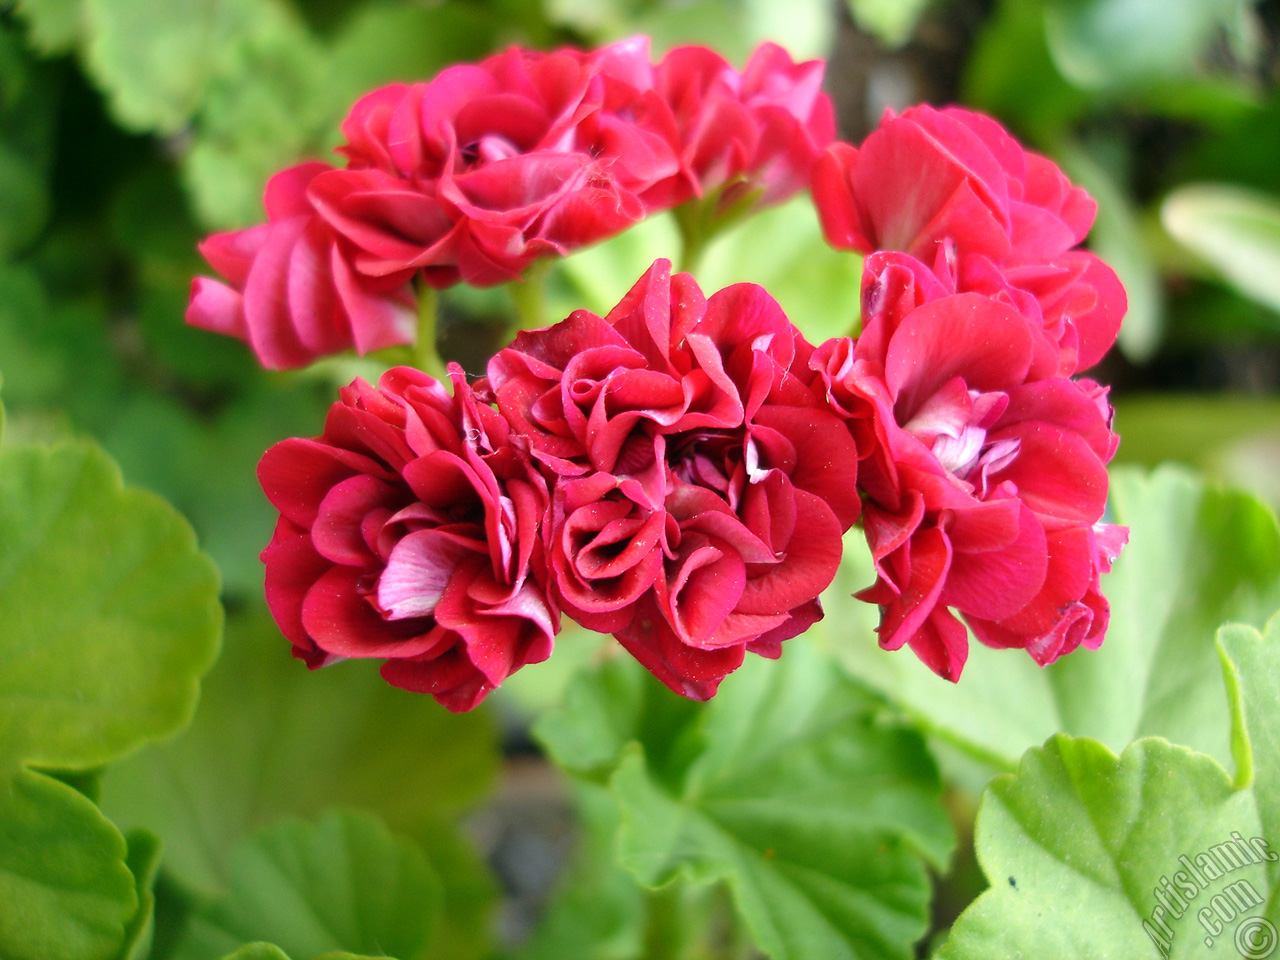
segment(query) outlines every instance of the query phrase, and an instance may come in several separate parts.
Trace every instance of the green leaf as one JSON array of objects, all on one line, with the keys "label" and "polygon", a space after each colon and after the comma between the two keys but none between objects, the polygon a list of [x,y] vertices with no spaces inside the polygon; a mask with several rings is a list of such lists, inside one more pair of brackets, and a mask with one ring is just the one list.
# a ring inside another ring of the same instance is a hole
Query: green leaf
[{"label": "green leaf", "polygon": [[198,679],[216,654],[220,625],[216,570],[196,548],[190,528],[171,508],[150,494],[122,487],[117,468],[100,450],[88,444],[71,444],[51,450],[13,446],[0,453],[0,655],[0,903],[0,938],[7,960],[108,960],[134,948],[147,923],[138,900],[154,853],[141,836],[130,858],[141,877],[131,875],[124,838],[87,798],[68,785],[27,767],[80,773],[110,762],[145,743],[171,734],[189,719],[195,703]]},{"label": "green leaf", "polygon": [[924,933],[929,887],[921,857],[938,867],[948,860],[953,839],[941,805],[936,771],[917,733],[886,718],[882,705],[802,642],[796,644],[776,663],[754,657],[724,683],[716,698],[704,706],[680,701],[628,661],[616,661],[596,676],[584,677],[560,714],[549,714],[535,730],[559,761],[601,779],[607,772],[623,816],[618,848],[622,863],[647,886],[660,887],[679,877],[695,885],[725,880],[738,912],[761,949],[770,955],[797,960],[813,957],[909,956],[908,944]]},{"label": "green leaf", "polygon": [[232,860],[227,895],[197,915],[178,951],[178,960],[214,960],[241,943],[258,940],[279,944],[286,954],[305,960],[335,949],[411,959],[425,956],[439,918],[439,884],[421,851],[408,839],[394,835],[377,819],[365,814],[330,812],[313,824],[292,820],[266,831],[240,848]]},{"label": "green leaf", "polygon": [[86,27],[85,67],[107,93],[112,110],[122,126],[138,131],[172,133],[181,129],[195,112],[210,78],[215,47],[225,26],[227,4],[203,0],[175,3],[168,0],[84,0]]},{"label": "green leaf", "polygon": [[[1280,685],[1280,617],[1275,617],[1268,623],[1265,635],[1250,626],[1238,624],[1227,625],[1218,633],[1218,642],[1226,660],[1228,684],[1236,684],[1240,732],[1245,735],[1252,775],[1252,788],[1257,804],[1262,834],[1273,839],[1280,837],[1280,701],[1276,698]],[[1273,887],[1280,887],[1280,860],[1268,863],[1267,873]]]},{"label": "green leaf", "polygon": [[1081,88],[1093,90],[1140,87],[1193,72],[1206,47],[1222,28],[1242,16],[1246,0],[1046,0],[1044,12],[1050,51],[1062,74]]},{"label": "green leaf", "polygon": [[847,0],[850,11],[858,26],[876,37],[882,44],[891,49],[900,47],[910,39],[919,20],[933,0]]},{"label": "green leaf", "polygon": [[284,815],[312,816],[333,805],[364,807],[378,812],[393,828],[419,837],[479,798],[488,790],[497,766],[496,732],[485,711],[453,716],[425,697],[388,686],[377,674],[375,663],[352,661],[314,672],[289,656],[289,644],[261,610],[231,619],[222,657],[206,681],[200,710],[190,728],[174,742],[144,752],[108,770],[103,786],[102,807],[123,827],[145,824],[164,838],[167,870],[193,889],[212,894],[224,885],[229,847]]},{"label": "green leaf", "polygon": [[1219,692],[1217,659],[1211,639],[1217,626],[1229,618],[1259,624],[1280,605],[1280,530],[1270,509],[1249,495],[1208,486],[1181,469],[1165,467],[1147,476],[1127,468],[1112,471],[1111,503],[1115,521],[1131,527],[1130,543],[1102,585],[1112,609],[1106,641],[1098,651],[1079,650],[1045,669],[1017,650],[990,650],[971,638],[969,660],[958,684],[940,680],[906,651],[881,652],[867,626],[869,606],[851,598],[848,585],[865,586],[873,580],[864,549],[847,551],[844,585],[823,595],[828,618],[810,631],[825,637],[855,673],[887,692],[933,733],[998,768],[1011,769],[1022,752],[1058,731],[1097,738],[1116,751],[1141,735],[1163,735],[1226,761],[1229,757],[1229,717]]},{"label": "green leaf", "polygon": [[30,37],[34,46],[45,54],[61,53],[75,43],[83,31],[84,0],[17,0],[15,11],[28,23]]},{"label": "green leaf", "polygon": [[[1016,957],[1045,956],[1070,960],[1109,956],[1240,957],[1231,933],[1207,938],[1198,914],[1220,903],[1234,915],[1238,906],[1261,904],[1269,889],[1263,864],[1245,861],[1232,834],[1248,839],[1260,835],[1253,793],[1234,790],[1227,772],[1212,758],[1152,737],[1132,744],[1119,758],[1095,741],[1055,735],[1044,747],[1028,751],[1015,774],[998,777],[989,787],[978,816],[976,840],[979,859],[992,885],[960,918],[936,960],[1012,960]],[[1180,920],[1161,902],[1177,904],[1168,891],[1183,897]],[[1219,879],[1210,879],[1209,861],[1229,868]]]},{"label": "green leaf", "polygon": [[1280,199],[1232,185],[1203,183],[1182,186],[1167,196],[1161,207],[1161,218],[1165,227],[1178,241],[1212,265],[1230,285],[1243,295],[1276,311],[1280,311]]},{"label": "green leaf", "polygon": [[1216,636],[1232,714],[1232,740],[1237,769],[1235,783],[1214,759],[1153,737],[1134,742],[1119,759],[1095,741],[1058,736],[1024,756],[1016,776],[1001,776],[990,784],[978,815],[977,855],[993,887],[962,914],[938,960],[992,960],[1046,954],[1069,960],[1118,955],[1185,958],[1269,957],[1280,917],[1277,889],[1280,859],[1269,845],[1280,826],[1280,745],[1276,691],[1280,678],[1280,617],[1274,617],[1263,634],[1248,625],[1225,625]]},{"label": "green leaf", "polygon": [[5,625],[0,637],[0,765],[18,763],[82,770],[114,760],[147,741],[166,737],[190,720],[200,678],[216,655],[221,624],[216,569],[197,549],[189,525],[163,502],[147,492],[123,488],[116,466],[97,448],[80,442],[53,449],[11,448],[0,454],[0,623]]},{"label": "green leaf", "polygon": [[154,887],[161,860],[161,844],[158,837],[146,830],[133,830],[126,838],[127,849],[126,864],[134,878],[138,907],[133,919],[128,925],[121,960],[146,960],[150,956],[154,929],[155,896]]},{"label": "green leaf", "polygon": [[64,783],[35,772],[20,769],[8,772],[0,805],[0,938],[6,960],[113,960],[126,942],[129,927],[139,907],[134,880],[125,862],[125,839],[88,799]]},{"label": "green leaf", "polygon": [[220,228],[241,227],[262,220],[262,194],[267,178],[285,166],[320,155],[337,135],[337,123],[347,105],[336,106],[324,95],[328,66],[325,48],[309,33],[291,6],[271,0],[235,0],[222,6],[233,19],[225,29],[226,41],[217,49],[217,59],[193,125],[193,144],[183,159],[183,176],[199,219],[208,226]]}]

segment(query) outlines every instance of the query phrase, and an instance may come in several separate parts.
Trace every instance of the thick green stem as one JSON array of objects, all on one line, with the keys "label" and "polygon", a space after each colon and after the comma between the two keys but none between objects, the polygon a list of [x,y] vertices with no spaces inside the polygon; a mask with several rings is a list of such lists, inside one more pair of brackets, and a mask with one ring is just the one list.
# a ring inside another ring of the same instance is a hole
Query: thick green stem
[{"label": "thick green stem", "polygon": [[508,331],[508,340],[512,339],[520,331],[540,328],[549,325],[549,314],[546,296],[546,281],[552,265],[552,260],[542,260],[534,263],[526,271],[522,278],[506,285],[514,308],[515,315]]},{"label": "thick green stem", "polygon": [[435,289],[421,282],[417,287],[418,311],[416,340],[413,350],[414,364],[423,371],[443,382],[447,379],[446,366],[439,355],[437,347],[437,330],[439,295]]},{"label": "thick green stem", "polygon": [[710,225],[707,221],[706,212],[706,205],[704,201],[690,201],[675,209],[675,214],[681,238],[681,251],[678,267],[679,271],[692,273],[699,267],[711,235]]},{"label": "thick green stem", "polygon": [[685,892],[682,884],[675,883],[647,894],[647,924],[645,932],[644,955],[645,960],[680,960],[687,955],[689,940],[688,906],[685,900]]}]

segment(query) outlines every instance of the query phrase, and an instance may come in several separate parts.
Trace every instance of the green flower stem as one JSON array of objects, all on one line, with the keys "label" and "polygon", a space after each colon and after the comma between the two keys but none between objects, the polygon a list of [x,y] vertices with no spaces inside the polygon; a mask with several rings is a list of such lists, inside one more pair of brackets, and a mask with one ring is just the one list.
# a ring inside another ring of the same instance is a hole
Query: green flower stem
[{"label": "green flower stem", "polygon": [[528,268],[522,278],[506,285],[514,308],[515,315],[508,330],[508,340],[512,340],[519,331],[545,327],[550,321],[546,295],[546,282],[552,263],[548,258],[536,262]]},{"label": "green flower stem", "polygon": [[706,216],[708,205],[705,201],[694,200],[685,203],[674,211],[681,239],[681,253],[677,268],[683,272],[693,273],[699,266],[713,232]]},{"label": "green flower stem", "polygon": [[713,890],[692,889],[680,882],[647,893],[647,923],[645,932],[643,957],[647,960],[693,960],[701,955],[703,942]]},{"label": "green flower stem", "polygon": [[423,283],[419,283],[416,290],[418,306],[416,341],[413,350],[413,362],[416,367],[443,382],[447,380],[447,372],[445,364],[439,355],[436,344],[439,300],[438,292],[433,288]]}]

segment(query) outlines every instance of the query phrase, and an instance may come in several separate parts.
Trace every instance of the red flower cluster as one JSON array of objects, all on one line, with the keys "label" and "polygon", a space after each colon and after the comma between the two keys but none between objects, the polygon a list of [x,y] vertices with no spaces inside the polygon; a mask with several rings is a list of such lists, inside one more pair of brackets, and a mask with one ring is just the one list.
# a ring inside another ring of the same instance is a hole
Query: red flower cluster
[{"label": "red flower cluster", "polygon": [[952,610],[989,646],[1025,648],[1040,664],[1103,641],[1109,613],[1098,582],[1128,537],[1126,529],[1102,523],[1107,487],[1106,464],[1117,446],[1104,387],[1071,375],[1097,361],[1113,342],[1125,307],[1124,292],[1112,271],[1090,253],[1073,249],[1089,229],[1095,204],[1045,158],[1026,152],[994,121],[966,110],[919,107],[887,119],[859,150],[843,143],[830,148],[815,171],[814,197],[827,237],[834,245],[865,252],[862,335],[825,344],[814,358],[833,406],[847,418],[859,449],[864,526],[879,578],[861,597],[881,606],[880,642],[889,650],[908,644],[939,675],[957,680],[967,655],[967,632]]},{"label": "red flower cluster", "polygon": [[841,418],[828,411],[808,365],[813,350],[764,289],[747,283],[729,287],[706,300],[693,279],[659,260],[605,319],[582,310],[549,329],[522,334],[490,362],[488,382],[500,409],[527,438],[555,485],[548,525],[548,553],[555,595],[566,613],[588,628],[611,633],[665,684],[687,696],[704,700],[749,651],[776,658],[781,641],[796,636],[822,616],[816,597],[832,581],[841,557],[841,535],[857,519],[856,451]]},{"label": "red flower cluster", "polygon": [[476,64],[449,67],[428,83],[387,85],[361,98],[343,124],[345,169],[312,162],[280,173],[266,189],[267,224],[208,238],[200,249],[226,282],[197,278],[187,318],[193,325],[245,339],[267,368],[298,367],[322,355],[354,346],[360,353],[413,340],[411,280],[442,289],[459,281],[483,287],[515,280],[537,258],[561,255],[619,232],[649,215],[710,194],[723,204],[745,195],[774,204],[804,187],[818,154],[834,136],[833,108],[820,87],[822,62],[796,63],[777,45],[763,44],[741,74],[707,48],[677,48],[654,66],[645,37],[590,52],[567,50],[544,53],[513,48]]},{"label": "red flower cluster", "polygon": [[1024,150],[993,120],[964,110],[921,107],[888,118],[859,148],[837,142],[818,62],[797,65],[777,46],[763,45],[740,74],[706,48],[680,48],[653,65],[643,38],[593,52],[509,50],[475,65],[452,66],[428,83],[383,87],[358,102],[344,125],[346,167],[310,163],[281,172],[267,185],[267,224],[210,238],[201,248],[228,283],[197,279],[188,320],[247,339],[267,366],[290,367],[351,345],[364,352],[412,337],[410,283],[488,285],[515,279],[538,257],[564,255],[665,208],[696,201],[698,222],[788,196],[809,181],[827,239],[864,254],[862,333],[811,347],[762,287],[742,283],[706,297],[692,278],[659,259],[605,318],[580,310],[553,326],[519,334],[472,387],[454,366],[452,396],[434,379],[405,367],[344,389],[319,438],[286,440],[267,451],[258,473],[281,519],[264,557],[269,605],[297,654],[314,667],[347,656],[381,658],[390,683],[430,693],[452,710],[469,710],[517,668],[549,657],[561,614],[616,639],[673,691],[705,700],[750,651],[769,657],[822,616],[818,598],[840,566],[842,535],[862,516],[878,579],[858,596],[881,607],[880,645],[911,648],[940,676],[957,680],[967,657],[969,629],[988,646],[1025,648],[1039,664],[1103,641],[1109,612],[1098,583],[1127,539],[1126,529],[1102,522],[1115,437],[1105,387],[1076,375],[1098,361],[1115,340],[1126,297],[1113,271],[1079,245],[1091,225],[1095,204],[1050,161]]},{"label": "red flower cluster", "polygon": [[856,449],[842,418],[826,409],[822,382],[809,370],[813,350],[762,288],[742,283],[706,299],[692,279],[659,260],[606,319],[580,310],[558,325],[522,335],[492,360],[488,378],[471,389],[455,367],[453,399],[427,375],[401,367],[385,375],[376,390],[360,380],[344,391],[320,438],[285,440],[268,451],[258,470],[264,489],[282,515],[274,539],[264,552],[270,608],[299,655],[313,666],[350,656],[386,658],[383,675],[396,685],[431,693],[452,710],[470,709],[516,668],[548,657],[560,610],[587,627],[611,633],[665,684],[687,696],[705,700],[750,651],[776,658],[782,643],[822,617],[817,595],[832,581],[841,559],[841,536],[857,519]]}]

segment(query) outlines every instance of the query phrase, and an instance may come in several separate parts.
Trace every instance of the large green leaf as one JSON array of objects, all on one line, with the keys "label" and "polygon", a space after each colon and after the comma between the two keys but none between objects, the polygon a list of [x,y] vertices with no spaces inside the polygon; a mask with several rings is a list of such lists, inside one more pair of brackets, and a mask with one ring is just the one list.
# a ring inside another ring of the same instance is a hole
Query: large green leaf
[{"label": "large green leaf", "polygon": [[868,628],[875,611],[851,598],[849,591],[873,580],[864,549],[846,551],[846,571],[824,598],[828,619],[811,631],[827,638],[856,673],[886,690],[932,732],[1001,768],[1010,769],[1027,748],[1058,732],[1095,737],[1116,751],[1141,735],[1163,735],[1226,761],[1229,755],[1229,718],[1220,696],[1213,633],[1228,618],[1259,624],[1280,605],[1280,530],[1270,509],[1248,494],[1207,486],[1182,469],[1166,467],[1147,475],[1128,469],[1113,470],[1111,500],[1115,520],[1131,527],[1131,541],[1102,585],[1112,607],[1107,639],[1098,651],[1079,650],[1045,669],[1017,650],[991,650],[971,640],[969,661],[958,684],[935,677],[907,651],[881,652]]},{"label": "large green leaf", "polygon": [[1118,758],[1096,741],[1057,736],[1025,755],[1015,776],[1003,775],[991,783],[980,809],[976,840],[979,859],[993,887],[962,915],[937,960],[999,960],[1036,954],[1069,960],[1113,956],[1160,956],[1180,958],[1264,958],[1275,949],[1280,910],[1276,895],[1280,859],[1270,847],[1280,828],[1280,751],[1276,690],[1280,680],[1280,617],[1271,621],[1265,636],[1247,625],[1227,625],[1217,638],[1232,712],[1235,779],[1214,759],[1155,737],[1138,740]]},{"label": "large green leaf", "polygon": [[[1235,790],[1226,771],[1211,758],[1153,737],[1137,741],[1118,758],[1096,741],[1059,736],[1026,754],[1015,775],[1004,775],[991,784],[980,808],[976,837],[979,859],[993,887],[962,915],[937,960],[1012,960],[1016,957],[1051,956],[1058,960],[1113,957],[1238,958],[1232,935],[1207,939],[1196,912],[1232,896],[1231,883],[1238,896],[1265,896],[1269,886],[1262,864],[1248,863],[1212,882],[1205,863],[1216,860],[1215,847],[1236,848],[1233,833],[1248,839],[1260,835],[1253,793]],[[1169,912],[1170,887],[1187,908],[1180,919]],[[1173,949],[1156,953],[1161,940]],[[1203,889],[1193,877],[1204,876]]]},{"label": "large green leaf", "polygon": [[119,123],[133,130],[173,133],[180,129],[196,111],[212,73],[216,47],[222,36],[230,4],[216,0],[84,0],[87,71],[104,87]]},{"label": "large green leaf", "polygon": [[244,942],[270,941],[298,960],[308,960],[330,951],[345,950],[361,954],[391,956],[411,960],[428,955],[440,908],[438,881],[419,848],[410,840],[392,834],[377,818],[364,814],[330,812],[313,824],[293,820],[273,827],[241,846],[231,861],[227,894],[198,914],[178,950],[178,960],[215,960]]},{"label": "large green leaf", "polygon": [[191,150],[183,157],[183,174],[197,214],[206,225],[222,228],[244,226],[262,219],[262,190],[268,177],[289,164],[317,156],[334,137],[341,112],[323,95],[327,66],[325,50],[288,5],[274,0],[232,0],[220,4],[235,20],[228,26],[194,123]]},{"label": "large green leaf", "polygon": [[1276,311],[1280,311],[1280,199],[1240,187],[1222,184],[1190,184],[1178,188],[1164,200],[1161,209],[1163,225],[1178,241],[1205,259],[1240,293]]},{"label": "large green leaf", "polygon": [[[1243,757],[1247,748],[1248,763],[1245,772],[1253,775],[1253,788],[1263,835],[1280,846],[1280,787],[1280,689],[1280,615],[1268,622],[1265,635],[1250,626],[1237,624],[1225,626],[1219,633],[1219,643],[1225,658],[1228,686],[1238,704],[1237,733],[1245,735],[1247,742],[1236,744],[1237,755]],[[1280,857],[1267,864],[1267,873],[1273,888],[1280,888]],[[1277,903],[1271,905],[1272,916],[1276,914]]]},{"label": "large green leaf", "polygon": [[1235,21],[1247,7],[1246,0],[1047,0],[1044,7],[1050,51],[1063,75],[1082,88],[1097,90],[1139,87],[1192,73],[1209,43],[1223,27]]},{"label": "large green leaf", "polygon": [[393,828],[425,838],[441,818],[450,817],[485,794],[497,767],[496,734],[487,712],[451,715],[428,698],[388,686],[377,674],[374,663],[351,661],[313,672],[289,656],[289,645],[262,612],[231,619],[222,659],[206,681],[201,707],[191,727],[173,743],[145,751],[109,770],[103,784],[102,807],[122,825],[146,824],[164,839],[167,869],[185,884],[210,893],[220,890],[227,877],[229,846],[286,815],[312,816],[331,804],[362,807],[377,811]]},{"label": "large green leaf", "polygon": [[[49,450],[14,446],[0,453],[0,748],[0,938],[7,960],[106,960],[127,949],[139,934],[139,898],[124,839],[83,794],[39,770],[88,772],[183,726],[194,708],[198,679],[216,654],[221,621],[216,570],[196,548],[190,528],[171,508],[150,494],[122,487],[116,466],[91,444],[72,444]],[[148,858],[135,850],[134,864],[145,873]]]},{"label": "large green leaf", "polygon": [[681,701],[629,661],[620,660],[581,680],[561,712],[549,714],[535,729],[562,766],[611,784],[623,815],[618,847],[622,863],[648,886],[659,887],[679,877],[695,885],[724,880],[748,929],[762,950],[778,958],[907,957],[910,943],[924,932],[929,891],[923,860],[941,867],[951,852],[950,828],[939,802],[938,776],[918,734],[886,717],[883,705],[858,685],[840,677],[827,660],[799,641],[776,663],[754,657],[723,684],[716,698],[704,706]]}]

